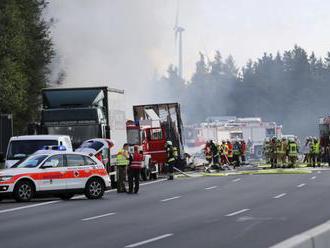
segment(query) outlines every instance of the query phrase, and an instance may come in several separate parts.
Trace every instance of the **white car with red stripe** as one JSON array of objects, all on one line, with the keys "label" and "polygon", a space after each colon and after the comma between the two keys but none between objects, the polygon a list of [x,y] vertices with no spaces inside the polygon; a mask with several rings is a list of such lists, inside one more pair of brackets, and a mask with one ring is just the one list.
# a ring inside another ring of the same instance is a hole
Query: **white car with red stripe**
[{"label": "white car with red stripe", "polygon": [[97,199],[102,198],[105,190],[110,187],[110,178],[103,164],[96,158],[83,153],[54,151],[42,151],[32,155],[17,165],[13,168],[5,169],[0,171],[0,200],[8,197],[13,198],[17,201],[28,201],[35,197],[47,195],[57,196],[65,200],[72,198],[74,194],[79,194],[84,193],[88,199]]}]

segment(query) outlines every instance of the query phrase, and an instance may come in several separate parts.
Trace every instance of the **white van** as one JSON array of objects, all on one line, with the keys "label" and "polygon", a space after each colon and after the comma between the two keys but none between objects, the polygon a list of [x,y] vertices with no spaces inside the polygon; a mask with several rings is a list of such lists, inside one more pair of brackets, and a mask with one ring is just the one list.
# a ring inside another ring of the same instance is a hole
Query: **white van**
[{"label": "white van", "polygon": [[5,168],[9,168],[19,161],[27,157],[37,151],[41,149],[45,146],[64,146],[66,149],[66,151],[72,151],[72,146],[71,141],[69,136],[63,135],[27,135],[25,136],[20,136],[12,137],[9,142],[7,151],[5,164]]}]

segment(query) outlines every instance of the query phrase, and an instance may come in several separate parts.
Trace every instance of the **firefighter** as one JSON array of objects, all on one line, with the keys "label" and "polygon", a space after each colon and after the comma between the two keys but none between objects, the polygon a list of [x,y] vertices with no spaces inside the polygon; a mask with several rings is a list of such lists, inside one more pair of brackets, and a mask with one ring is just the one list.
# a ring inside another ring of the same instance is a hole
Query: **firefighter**
[{"label": "firefighter", "polygon": [[133,193],[133,189],[135,194],[137,194],[139,190],[139,183],[140,175],[143,164],[143,152],[141,151],[139,151],[139,147],[137,146],[138,145],[134,146],[134,152],[132,155],[132,160],[128,168],[128,179],[129,189],[128,193],[131,194]]},{"label": "firefighter", "polygon": [[233,161],[233,146],[232,144],[228,139],[227,144],[228,149],[228,153],[227,157],[230,164],[231,165]]},{"label": "firefighter", "polygon": [[263,145],[263,154],[266,161],[266,165],[267,164],[271,163],[270,154],[271,156],[270,151],[270,140],[267,138],[266,138]]},{"label": "firefighter", "polygon": [[235,141],[233,147],[233,162],[234,168],[239,167],[240,165],[241,148],[239,141]]},{"label": "firefighter", "polygon": [[275,137],[273,137],[270,144],[270,156],[271,168],[277,168],[277,138]]},{"label": "firefighter", "polygon": [[289,163],[289,167],[293,168],[294,167],[295,167],[298,156],[298,147],[297,142],[293,140],[289,140],[287,148],[288,159]]},{"label": "firefighter", "polygon": [[219,169],[219,151],[217,145],[212,141],[214,140],[210,140],[210,144],[212,156],[212,160],[213,164],[212,165],[213,169]]},{"label": "firefighter", "polygon": [[311,144],[311,138],[309,137],[307,137],[305,142],[304,149],[304,156],[303,163],[307,163],[307,166],[311,166],[311,147],[310,142]]},{"label": "firefighter", "polygon": [[220,151],[221,165],[229,164],[228,157],[227,158],[228,152],[228,147],[226,143],[227,142],[223,140],[220,146]]},{"label": "firefighter", "polygon": [[129,165],[129,161],[130,157],[128,150],[129,147],[128,144],[124,144],[122,149],[119,150],[116,157],[117,163],[117,192],[120,193],[126,192],[125,182],[127,166]]},{"label": "firefighter", "polygon": [[246,144],[244,140],[242,140],[240,145],[241,151],[241,156],[242,164],[245,165],[246,163],[246,152],[247,148]]},{"label": "firefighter", "polygon": [[167,157],[168,173],[168,180],[173,180],[174,178],[174,167],[176,166],[177,156],[177,151],[174,147],[171,141],[167,141],[166,144]]},{"label": "firefighter", "polygon": [[286,167],[287,161],[287,157],[288,143],[286,138],[284,137],[280,140],[279,145],[279,151],[278,149],[279,155],[278,153],[279,157],[278,163],[280,160],[282,168]]},{"label": "firefighter", "polygon": [[210,166],[211,162],[212,164],[212,154],[210,144],[208,140],[205,145],[204,152],[205,158]]},{"label": "firefighter", "polygon": [[312,162],[312,166],[315,167],[317,162],[317,166],[318,166],[322,165],[320,163],[320,143],[318,139],[316,138],[314,138],[311,146]]}]

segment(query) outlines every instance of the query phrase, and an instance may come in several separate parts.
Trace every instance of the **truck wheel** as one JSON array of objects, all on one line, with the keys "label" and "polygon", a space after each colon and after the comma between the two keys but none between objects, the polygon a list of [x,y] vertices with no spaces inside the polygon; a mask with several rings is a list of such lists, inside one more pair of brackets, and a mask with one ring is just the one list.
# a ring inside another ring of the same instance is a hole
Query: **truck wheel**
[{"label": "truck wheel", "polygon": [[158,178],[158,174],[157,173],[153,173],[152,172],[151,177],[153,180],[157,180]]},{"label": "truck wheel", "polygon": [[150,176],[150,172],[149,169],[145,168],[141,171],[141,176],[143,181],[147,181],[148,180]]},{"label": "truck wheel", "polygon": [[85,196],[89,199],[98,199],[102,198],[105,190],[105,186],[103,181],[101,179],[97,178],[91,178],[87,183],[85,189]]},{"label": "truck wheel", "polygon": [[72,193],[64,193],[66,194],[61,194],[59,197],[63,200],[69,200],[75,195]]},{"label": "truck wheel", "polygon": [[27,202],[31,200],[34,194],[34,187],[31,182],[27,181],[21,181],[15,186],[14,193],[14,199],[18,202]]}]

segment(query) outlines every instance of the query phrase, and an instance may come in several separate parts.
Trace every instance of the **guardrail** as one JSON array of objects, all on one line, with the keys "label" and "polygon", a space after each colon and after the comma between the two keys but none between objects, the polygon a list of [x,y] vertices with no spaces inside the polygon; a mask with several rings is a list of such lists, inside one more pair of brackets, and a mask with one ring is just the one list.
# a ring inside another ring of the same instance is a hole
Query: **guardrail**
[{"label": "guardrail", "polygon": [[326,248],[330,247],[330,221],[327,222],[316,227],[294,236],[282,242],[271,247],[272,248],[322,248]]}]

